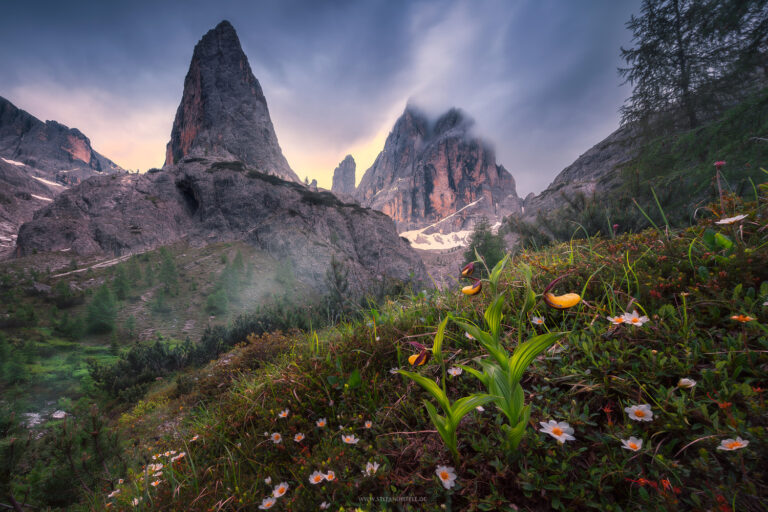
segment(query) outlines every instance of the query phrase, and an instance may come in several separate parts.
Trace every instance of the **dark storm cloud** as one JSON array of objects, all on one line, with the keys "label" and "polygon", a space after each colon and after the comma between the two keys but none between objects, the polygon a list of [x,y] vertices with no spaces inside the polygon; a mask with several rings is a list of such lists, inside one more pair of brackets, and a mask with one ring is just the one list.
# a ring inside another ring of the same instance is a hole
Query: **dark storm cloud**
[{"label": "dark storm cloud", "polygon": [[520,193],[543,189],[562,168],[618,126],[617,111],[628,91],[617,86],[618,47],[629,42],[624,23],[637,8],[639,1],[422,1],[290,1],[42,2],[0,2],[0,94],[40,117],[52,118],[85,131],[96,148],[129,168],[160,165],[195,42],[222,19],[229,19],[236,28],[255,75],[262,83],[281,145],[298,175],[316,177],[321,185],[330,186],[330,172],[349,150],[358,158],[359,169],[373,160],[373,137],[380,148],[381,140],[409,99],[435,113],[457,105],[476,118],[478,131],[495,143],[499,160],[515,175]]}]

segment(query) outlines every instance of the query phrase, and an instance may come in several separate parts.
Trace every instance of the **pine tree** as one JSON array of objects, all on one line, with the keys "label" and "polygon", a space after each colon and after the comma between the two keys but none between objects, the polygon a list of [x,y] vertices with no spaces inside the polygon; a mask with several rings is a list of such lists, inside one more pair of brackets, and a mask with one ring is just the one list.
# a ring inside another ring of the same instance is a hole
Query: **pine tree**
[{"label": "pine tree", "polygon": [[118,265],[115,270],[115,276],[113,282],[113,289],[116,296],[118,300],[126,300],[130,287],[130,283],[129,283],[126,270],[123,265]]},{"label": "pine tree", "polygon": [[117,306],[114,296],[111,291],[106,285],[102,285],[94,295],[87,308],[87,324],[89,332],[100,334],[111,332],[115,326],[115,320],[117,312]]},{"label": "pine tree", "polygon": [[487,218],[481,218],[476,224],[470,238],[469,244],[464,254],[465,261],[473,261],[476,259],[475,250],[484,259],[488,268],[493,268],[505,255],[505,243],[503,237],[498,234],[494,234]]},{"label": "pine tree", "polygon": [[160,282],[164,287],[165,293],[171,293],[176,290],[178,283],[178,271],[169,250],[165,248],[160,249],[161,261],[158,278]]}]

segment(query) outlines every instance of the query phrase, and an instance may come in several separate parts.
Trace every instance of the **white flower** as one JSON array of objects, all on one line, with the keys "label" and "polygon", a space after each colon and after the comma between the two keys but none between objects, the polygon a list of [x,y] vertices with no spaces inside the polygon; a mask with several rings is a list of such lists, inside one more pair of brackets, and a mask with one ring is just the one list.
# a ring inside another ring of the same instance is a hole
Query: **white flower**
[{"label": "white flower", "polygon": [[316,423],[317,427],[322,428],[323,428],[327,425],[327,421],[326,418],[320,418],[320,419],[316,421]]},{"label": "white flower", "polygon": [[321,510],[325,510],[329,508],[331,504],[329,502],[325,502],[325,501],[321,503],[319,507]]},{"label": "white flower", "polygon": [[120,489],[117,489],[113,491],[107,496],[107,499],[110,499],[117,495],[121,493]]},{"label": "white flower", "polygon": [[264,482],[266,483],[264,484],[270,485],[272,481],[271,477],[266,477],[268,478],[265,478]]},{"label": "white flower", "polygon": [[681,378],[678,383],[677,386],[681,388],[688,388],[688,389],[692,388],[696,385],[696,381],[692,379],[688,378]]},{"label": "white flower", "polygon": [[447,373],[454,377],[462,374],[463,371],[462,368],[456,367],[452,367],[447,370]]},{"label": "white flower", "polygon": [[726,218],[724,218],[720,220],[715,222],[715,224],[722,225],[726,225],[733,224],[742,220],[748,216],[749,215],[737,215],[737,216]]},{"label": "white flower", "polygon": [[399,368],[391,368],[389,371],[389,373],[394,375],[398,374]]},{"label": "white flower", "polygon": [[278,498],[282,496],[286,493],[289,488],[289,485],[285,482],[283,482],[279,484],[273,489],[273,497]]},{"label": "white flower", "polygon": [[364,428],[368,429],[372,428],[372,421],[368,420],[369,421],[365,421],[364,426]]},{"label": "white flower", "polygon": [[196,434],[196,435],[191,438],[190,441],[191,442],[197,441],[199,439],[199,435]]},{"label": "white flower", "polygon": [[763,305],[764,306],[768,306],[768,300],[764,302]]},{"label": "white flower", "polygon": [[162,483],[162,481],[158,479],[158,480],[151,482],[151,484],[150,485],[154,486],[152,487],[156,487]]},{"label": "white flower", "polygon": [[186,455],[186,453],[185,452],[181,452],[177,455],[176,455],[170,459],[172,461],[170,462],[175,462],[179,460],[184,458]]},{"label": "white flower", "polygon": [[436,469],[436,473],[444,487],[447,489],[453,487],[455,483],[457,476],[454,468],[447,466],[438,466]]},{"label": "white flower", "polygon": [[541,427],[541,432],[548,434],[555,438],[558,442],[562,444],[566,441],[571,441],[576,439],[573,435],[574,429],[566,422],[557,422],[554,420],[550,420],[547,422],[540,422]]},{"label": "white flower", "polygon": [[261,504],[258,508],[264,510],[269,509],[275,505],[276,501],[277,500],[273,497],[267,497],[269,498],[264,498]]},{"label": "white flower", "polygon": [[643,441],[632,436],[630,436],[629,439],[625,440],[622,439],[623,448],[633,451],[639,451],[642,447]]},{"label": "white flower", "polygon": [[642,404],[640,405],[635,405],[628,407],[624,409],[632,420],[639,421],[652,421],[653,417],[653,413],[649,404]]},{"label": "white flower", "polygon": [[123,480],[122,478],[118,480],[118,485],[122,485],[124,482],[124,478]]},{"label": "white flower", "polygon": [[531,318],[531,322],[536,325],[543,325],[544,323],[544,318],[542,317],[532,316]]},{"label": "white flower", "polygon": [[134,498],[131,503],[134,507],[138,506],[142,498],[138,497],[136,498]]},{"label": "white flower", "polygon": [[368,476],[370,476],[374,475],[377,471],[380,465],[376,462],[371,463],[371,462],[366,463],[366,468],[364,473]]},{"label": "white flower", "polygon": [[325,474],[319,471],[315,471],[310,475],[309,480],[310,484],[318,484],[324,481],[325,479]]},{"label": "white flower", "polygon": [[289,414],[289,409],[286,409],[279,412],[279,418],[287,418]]},{"label": "white flower", "polygon": [[342,435],[342,439],[344,443],[349,444],[356,444],[359,442],[359,438],[356,438],[354,434],[349,434],[351,435]]},{"label": "white flower", "polygon": [[282,439],[282,437],[280,433],[275,433],[277,432],[273,433],[272,433],[270,437],[272,441],[274,444],[278,444],[281,443]]},{"label": "white flower", "polygon": [[618,316],[618,315],[614,317],[609,316],[605,317],[614,325],[619,325],[625,322],[624,316]]},{"label": "white flower", "polygon": [[641,326],[650,320],[647,316],[640,316],[636,310],[631,313],[624,313],[623,318],[624,322],[632,325]]},{"label": "white flower", "polygon": [[484,412],[485,410],[483,406],[478,406],[477,405],[476,410],[480,412]]},{"label": "white flower", "polygon": [[335,472],[331,470],[329,470],[324,476],[325,480],[329,481],[330,482],[335,480]]},{"label": "white flower", "polygon": [[719,450],[732,451],[746,447],[750,442],[739,437],[735,439],[726,439],[720,442],[722,443],[716,448]]},{"label": "white flower", "polygon": [[473,340],[475,339],[470,333],[466,332],[465,333],[465,337],[468,339]]}]

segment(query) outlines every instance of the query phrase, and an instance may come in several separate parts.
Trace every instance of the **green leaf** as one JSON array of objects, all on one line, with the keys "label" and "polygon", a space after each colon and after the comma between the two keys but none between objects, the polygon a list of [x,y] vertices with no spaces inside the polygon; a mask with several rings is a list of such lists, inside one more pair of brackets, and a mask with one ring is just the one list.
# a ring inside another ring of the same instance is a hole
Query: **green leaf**
[{"label": "green leaf", "polygon": [[522,308],[520,312],[520,317],[523,318],[531,311],[535,305],[536,301],[536,295],[534,291],[528,286],[525,292],[525,299]]},{"label": "green leaf", "polygon": [[485,404],[493,400],[493,396],[486,394],[475,394],[462,398],[454,402],[452,408],[450,420],[454,429],[456,428],[463,417],[477,407]]},{"label": "green leaf", "polygon": [[506,351],[490,334],[483,331],[474,325],[456,320],[457,325],[458,325],[473,337],[486,348],[491,355],[501,364],[506,365],[507,363],[508,355]]},{"label": "green leaf", "polygon": [[444,338],[444,333],[449,316],[445,316],[447,317],[439,324],[432,348],[433,355],[437,363],[440,364],[442,363],[442,354],[441,350]]},{"label": "green leaf", "polygon": [[525,370],[538,355],[554,343],[564,333],[547,333],[531,338],[517,347],[512,355],[509,359],[509,369],[511,376],[513,382],[519,382]]},{"label": "green leaf", "polygon": [[477,378],[479,380],[488,388],[489,382],[489,378],[486,374],[479,371],[469,366],[463,365],[458,364],[457,367],[461,368]]},{"label": "green leaf", "polygon": [[495,340],[498,340],[501,326],[501,321],[503,317],[502,311],[505,293],[500,293],[486,310],[484,316],[487,326],[492,335]]},{"label": "green leaf", "polygon": [[447,414],[450,414],[450,403],[446,395],[440,387],[433,381],[421,375],[411,372],[403,370],[398,370],[399,373],[409,378],[420,385],[436,399]]},{"label": "green leaf", "polygon": [[362,381],[359,370],[355,369],[350,376],[346,383],[349,388],[352,389],[359,387],[361,385]]},{"label": "green leaf", "polygon": [[497,288],[499,278],[503,269],[510,257],[510,253],[507,253],[504,258],[497,263],[492,270],[490,274],[489,281],[491,285],[493,291],[495,292]]},{"label": "green leaf", "polygon": [[716,233],[714,237],[716,245],[726,251],[730,250],[733,246],[733,243],[730,238],[720,233]]}]

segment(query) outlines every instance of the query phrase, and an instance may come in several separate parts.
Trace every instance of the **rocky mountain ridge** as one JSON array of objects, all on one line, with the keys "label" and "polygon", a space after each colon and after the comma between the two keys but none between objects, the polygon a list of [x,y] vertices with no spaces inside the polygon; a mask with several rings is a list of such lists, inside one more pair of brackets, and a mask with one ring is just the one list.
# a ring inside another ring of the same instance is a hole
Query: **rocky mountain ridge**
[{"label": "rocky mountain ridge", "polygon": [[367,170],[355,192],[355,197],[361,205],[382,211],[393,219],[401,232],[432,226],[433,232],[448,233],[470,229],[479,217],[486,217],[493,223],[501,220],[504,216],[521,211],[521,202],[516,193],[514,179],[504,167],[496,164],[494,151],[486,142],[473,134],[472,129],[474,122],[458,109],[451,109],[432,123],[424,113],[409,104],[395,124],[374,164]]},{"label": "rocky mountain ridge", "polygon": [[167,146],[165,168],[179,162],[185,157],[207,157],[240,161],[251,168],[295,182],[301,182],[287,162],[278,143],[263,91],[250,66],[233,26],[226,19],[204,35],[195,47],[184,85],[183,95],[174,120],[170,141]]}]

